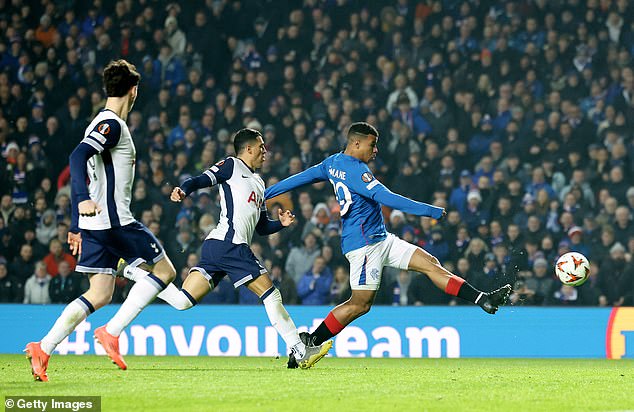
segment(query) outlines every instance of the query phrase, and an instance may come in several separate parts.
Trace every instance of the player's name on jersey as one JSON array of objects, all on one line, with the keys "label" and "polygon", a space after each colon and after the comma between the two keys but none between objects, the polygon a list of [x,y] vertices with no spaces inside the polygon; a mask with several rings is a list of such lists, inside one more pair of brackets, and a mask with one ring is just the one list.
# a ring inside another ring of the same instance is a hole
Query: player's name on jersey
[{"label": "player's name on jersey", "polygon": [[346,178],[346,172],[344,171],[338,170],[333,168],[329,168],[329,172],[333,177],[343,180],[347,179]]}]

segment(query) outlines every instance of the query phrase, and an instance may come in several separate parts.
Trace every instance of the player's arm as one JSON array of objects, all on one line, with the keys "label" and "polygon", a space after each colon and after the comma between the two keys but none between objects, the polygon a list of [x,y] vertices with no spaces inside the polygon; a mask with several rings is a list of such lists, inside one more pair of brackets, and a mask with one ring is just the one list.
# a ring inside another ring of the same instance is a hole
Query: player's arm
[{"label": "player's arm", "polygon": [[297,188],[305,185],[327,180],[327,177],[324,171],[323,164],[319,163],[302,172],[296,174],[286,178],[270,187],[265,190],[264,197],[265,199],[269,199]]},{"label": "player's arm", "polygon": [[391,191],[376,179],[366,167],[365,169],[359,169],[348,183],[355,192],[364,197],[371,198],[381,204],[407,213],[422,216],[426,216],[438,219],[442,217],[445,213],[444,208],[437,207],[426,203],[415,201]]},{"label": "player's arm", "polygon": [[269,219],[266,209],[266,205],[263,205],[260,213],[260,217],[258,222],[255,228],[258,234],[263,236],[272,234],[277,232],[288,226],[294,222],[295,217],[290,210],[283,211],[279,209],[279,220],[273,220]]},{"label": "player's arm", "polygon": [[416,215],[431,217],[435,219],[440,219],[445,213],[444,208],[438,207],[422,202],[415,201],[391,191],[383,185],[379,183],[373,193],[372,198],[376,201],[386,206],[403,211],[403,212]]},{"label": "player's arm", "polygon": [[233,159],[229,158],[217,163],[207,170],[198,176],[188,178],[182,183],[180,187],[175,187],[170,195],[170,199],[175,202],[179,202],[192,193],[200,189],[217,185],[223,183],[230,178],[233,172]]},{"label": "player's arm", "polygon": [[80,143],[71,154],[69,158],[71,181],[71,225],[68,236],[68,241],[73,255],[81,254],[81,239],[78,226],[79,216],[93,216],[99,213],[102,209],[90,198],[87,184],[88,178],[88,174],[87,163],[90,158],[107,150],[115,146],[119,141],[121,134],[121,128],[119,122],[114,119],[107,119],[95,126]]}]

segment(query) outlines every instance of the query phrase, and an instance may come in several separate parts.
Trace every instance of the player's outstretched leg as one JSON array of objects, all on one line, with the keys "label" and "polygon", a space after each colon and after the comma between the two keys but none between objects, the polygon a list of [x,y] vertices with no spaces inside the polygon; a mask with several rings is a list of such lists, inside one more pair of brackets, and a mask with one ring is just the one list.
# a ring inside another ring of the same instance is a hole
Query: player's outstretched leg
[{"label": "player's outstretched leg", "polygon": [[95,330],[95,336],[102,345],[113,362],[120,368],[125,370],[127,366],[123,358],[119,352],[118,343],[118,339],[120,334],[157,295],[166,288],[166,283],[170,283],[175,278],[175,270],[170,260],[165,256],[154,265],[153,272],[142,278],[137,281],[130,291],[127,298],[113,317],[106,325]]},{"label": "player's outstretched leg", "polygon": [[494,291],[488,293],[479,290],[475,288],[464,279],[451,273],[441,265],[437,258],[420,248],[417,248],[410,260],[408,269],[422,273],[428,276],[435,286],[444,291],[450,295],[458,297],[478,305],[486,312],[490,314],[495,314],[500,306],[506,303],[511,291],[511,286],[508,284]]},{"label": "player's outstretched leg", "polygon": [[50,356],[60,342],[72,333],[76,326],[80,324],[88,315],[110,302],[114,287],[114,278],[109,274],[92,274],[90,277],[90,287],[83,295],[68,304],[46,336],[39,342],[32,342],[26,345],[24,352],[29,360],[34,379],[41,381],[48,381],[47,371],[48,363]]},{"label": "player's outstretched leg", "polygon": [[510,283],[500,288],[491,292],[487,293],[478,304],[489,314],[495,314],[500,306],[504,305],[508,299],[512,289]]},{"label": "player's outstretched leg", "polygon": [[[184,283],[183,288],[179,288],[171,282],[156,296],[178,310],[186,310],[192,307],[207,293],[211,290],[211,285],[198,271],[192,271]],[[149,274],[150,272],[138,266],[134,267],[127,264],[125,260],[120,259],[117,267],[116,276],[125,278],[136,282]],[[192,282],[192,279],[197,278],[193,273],[199,273],[200,282],[196,281],[196,285],[190,285],[186,287],[187,284]],[[192,289],[196,290],[201,289],[200,296],[192,292]],[[197,286],[199,282],[202,286]]]}]

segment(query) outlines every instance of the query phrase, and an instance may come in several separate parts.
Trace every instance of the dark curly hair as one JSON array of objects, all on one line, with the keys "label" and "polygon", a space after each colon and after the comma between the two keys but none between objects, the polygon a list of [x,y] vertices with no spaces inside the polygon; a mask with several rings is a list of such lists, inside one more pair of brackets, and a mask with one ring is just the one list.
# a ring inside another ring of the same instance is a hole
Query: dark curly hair
[{"label": "dark curly hair", "polygon": [[112,61],[104,68],[103,77],[103,81],[106,93],[108,97],[123,97],[129,92],[131,87],[138,85],[141,77],[137,71],[135,66],[125,60],[121,59]]}]

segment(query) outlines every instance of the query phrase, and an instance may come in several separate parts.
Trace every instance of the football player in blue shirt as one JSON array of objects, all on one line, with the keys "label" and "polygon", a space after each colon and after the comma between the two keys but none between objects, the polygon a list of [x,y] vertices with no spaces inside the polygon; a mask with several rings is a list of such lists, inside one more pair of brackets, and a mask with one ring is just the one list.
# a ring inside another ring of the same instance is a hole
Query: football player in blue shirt
[{"label": "football player in blue shirt", "polygon": [[[311,344],[318,345],[336,335],[347,325],[370,310],[380,283],[383,266],[419,272],[428,276],[436,286],[451,295],[456,296],[478,305],[488,313],[493,314],[506,302],[511,290],[510,284],[489,293],[478,290],[461,278],[451,273],[441,265],[438,259],[421,248],[411,244],[388,232],[385,227],[381,210],[381,204],[411,214],[439,219],[446,215],[445,209],[412,200],[392,192],[374,177],[367,164],[377,156],[378,131],[372,126],[364,122],[357,122],[350,126],[347,133],[347,144],[344,152],[334,154],[318,164],[300,173],[289,177],[266,189],[264,199],[269,199],[304,185],[329,180],[339,201],[342,224],[342,250],[350,264],[351,298],[333,309],[309,337]],[[294,363],[291,358],[289,368]]]}]

